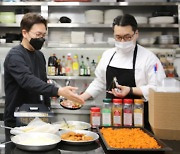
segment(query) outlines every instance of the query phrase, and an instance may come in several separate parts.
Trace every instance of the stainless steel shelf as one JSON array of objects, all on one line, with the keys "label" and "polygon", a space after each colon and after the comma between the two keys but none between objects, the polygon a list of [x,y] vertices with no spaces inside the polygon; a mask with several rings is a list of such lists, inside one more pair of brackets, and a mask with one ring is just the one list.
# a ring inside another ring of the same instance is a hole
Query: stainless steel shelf
[{"label": "stainless steel shelf", "polygon": [[53,47],[58,48],[111,48],[115,46],[111,44],[109,44],[106,42],[107,43],[97,44],[60,44],[60,43],[56,45],[52,45],[48,44],[47,47],[51,48],[55,48]]},{"label": "stainless steel shelf", "polygon": [[48,27],[55,27],[59,28],[57,27],[68,28],[74,28],[72,27],[79,28],[110,28],[113,26],[110,24],[94,24],[80,23],[48,23]]},{"label": "stainless steel shelf", "polygon": [[60,6],[65,7],[65,6],[69,7],[80,6],[108,6],[106,7],[115,6],[175,6],[179,4],[178,2],[0,2],[0,6],[39,6],[43,5],[52,6]]},{"label": "stainless steel shelf", "polygon": [[117,6],[174,6],[180,4],[176,2],[167,2],[169,3],[165,2],[164,3],[160,2],[48,2],[48,6],[67,6],[71,7],[78,6],[108,6],[106,7],[114,6],[112,7]]},{"label": "stainless steel shelf", "polygon": [[176,44],[163,44],[165,45],[161,44],[156,44],[152,45],[142,45],[142,46],[150,48],[166,48],[171,49],[169,48],[175,49],[180,47],[180,45]]},{"label": "stainless steel shelf", "polygon": [[20,23],[0,23],[0,27],[20,27]]},{"label": "stainless steel shelf", "polygon": [[138,24],[138,27],[143,28],[179,28],[179,24]]},{"label": "stainless steel shelf", "polygon": [[[110,24],[95,24],[79,23],[48,23],[48,27],[51,28],[110,28],[113,26]],[[139,24],[139,28],[179,28],[179,24]],[[0,27],[20,27],[20,23],[0,23]]]},{"label": "stainless steel shelf", "polygon": [[64,80],[92,80],[95,78],[91,76],[49,76],[47,77],[48,79],[61,80],[59,79]]},{"label": "stainless steel shelf", "polygon": [[14,6],[12,7],[17,6],[40,6],[46,2],[0,2],[0,6]]}]

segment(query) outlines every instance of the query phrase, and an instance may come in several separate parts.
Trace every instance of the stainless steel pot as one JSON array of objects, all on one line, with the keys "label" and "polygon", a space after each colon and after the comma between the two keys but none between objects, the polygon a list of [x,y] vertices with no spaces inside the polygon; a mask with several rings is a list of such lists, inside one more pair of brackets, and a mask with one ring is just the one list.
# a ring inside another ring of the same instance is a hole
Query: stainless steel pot
[{"label": "stainless steel pot", "polygon": [[14,136],[11,138],[12,142],[16,144],[17,147],[23,150],[34,151],[44,151],[52,149],[56,147],[56,146],[61,140],[59,135],[57,135],[49,133],[31,132],[33,133],[25,133]]}]

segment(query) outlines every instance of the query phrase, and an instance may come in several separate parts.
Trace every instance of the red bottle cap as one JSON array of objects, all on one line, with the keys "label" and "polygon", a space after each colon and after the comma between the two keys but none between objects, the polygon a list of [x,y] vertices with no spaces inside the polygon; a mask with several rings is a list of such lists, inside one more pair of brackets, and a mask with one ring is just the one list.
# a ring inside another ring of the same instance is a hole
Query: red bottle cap
[{"label": "red bottle cap", "polygon": [[124,99],[123,102],[125,103],[132,104],[133,103],[133,99]]},{"label": "red bottle cap", "polygon": [[100,108],[98,107],[91,107],[91,111],[94,112],[100,112]]},{"label": "red bottle cap", "polygon": [[113,103],[116,103],[121,104],[122,103],[122,99],[113,99]]}]

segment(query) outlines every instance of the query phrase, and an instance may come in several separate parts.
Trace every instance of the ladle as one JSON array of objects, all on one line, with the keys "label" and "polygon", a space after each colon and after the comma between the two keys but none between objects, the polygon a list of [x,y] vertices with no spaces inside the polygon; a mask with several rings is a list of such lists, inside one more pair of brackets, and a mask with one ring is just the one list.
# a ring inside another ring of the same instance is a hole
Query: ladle
[{"label": "ladle", "polygon": [[14,129],[14,128],[2,125],[1,126],[2,128],[9,129]]},{"label": "ladle", "polygon": [[69,129],[69,124],[67,122],[65,118],[63,118],[63,119]]},{"label": "ladle", "polygon": [[6,141],[8,142],[0,143],[0,148],[5,148],[5,144],[11,143],[13,141]]}]

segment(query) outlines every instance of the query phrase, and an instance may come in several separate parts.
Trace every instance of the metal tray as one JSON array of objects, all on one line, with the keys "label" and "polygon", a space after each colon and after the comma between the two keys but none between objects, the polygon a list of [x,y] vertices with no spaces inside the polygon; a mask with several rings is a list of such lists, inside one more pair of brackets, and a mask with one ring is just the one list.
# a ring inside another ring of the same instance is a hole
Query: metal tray
[{"label": "metal tray", "polygon": [[136,152],[141,153],[154,152],[152,153],[157,152],[158,154],[162,152],[162,153],[166,151],[171,151],[173,150],[169,147],[167,145],[157,138],[151,133],[145,129],[140,127],[105,127],[103,126],[105,128],[112,128],[116,129],[129,128],[139,128],[149,135],[150,136],[154,138],[158,143],[161,147],[162,148],[156,149],[142,149],[126,148],[111,148],[107,143],[105,139],[100,131],[100,129],[103,127],[101,126],[102,127],[97,128],[99,136],[100,136],[100,142],[104,150],[109,153],[114,153],[112,154],[116,153],[121,152],[127,153],[125,152]]},{"label": "metal tray", "polygon": [[89,144],[94,142],[94,141],[98,140],[99,136],[97,133],[85,130],[61,130],[59,133],[61,138],[61,134],[62,135],[65,133],[72,132],[85,134],[85,135],[93,137],[93,140],[87,141],[74,141],[61,139],[62,141],[63,142],[68,144],[77,145]]}]

